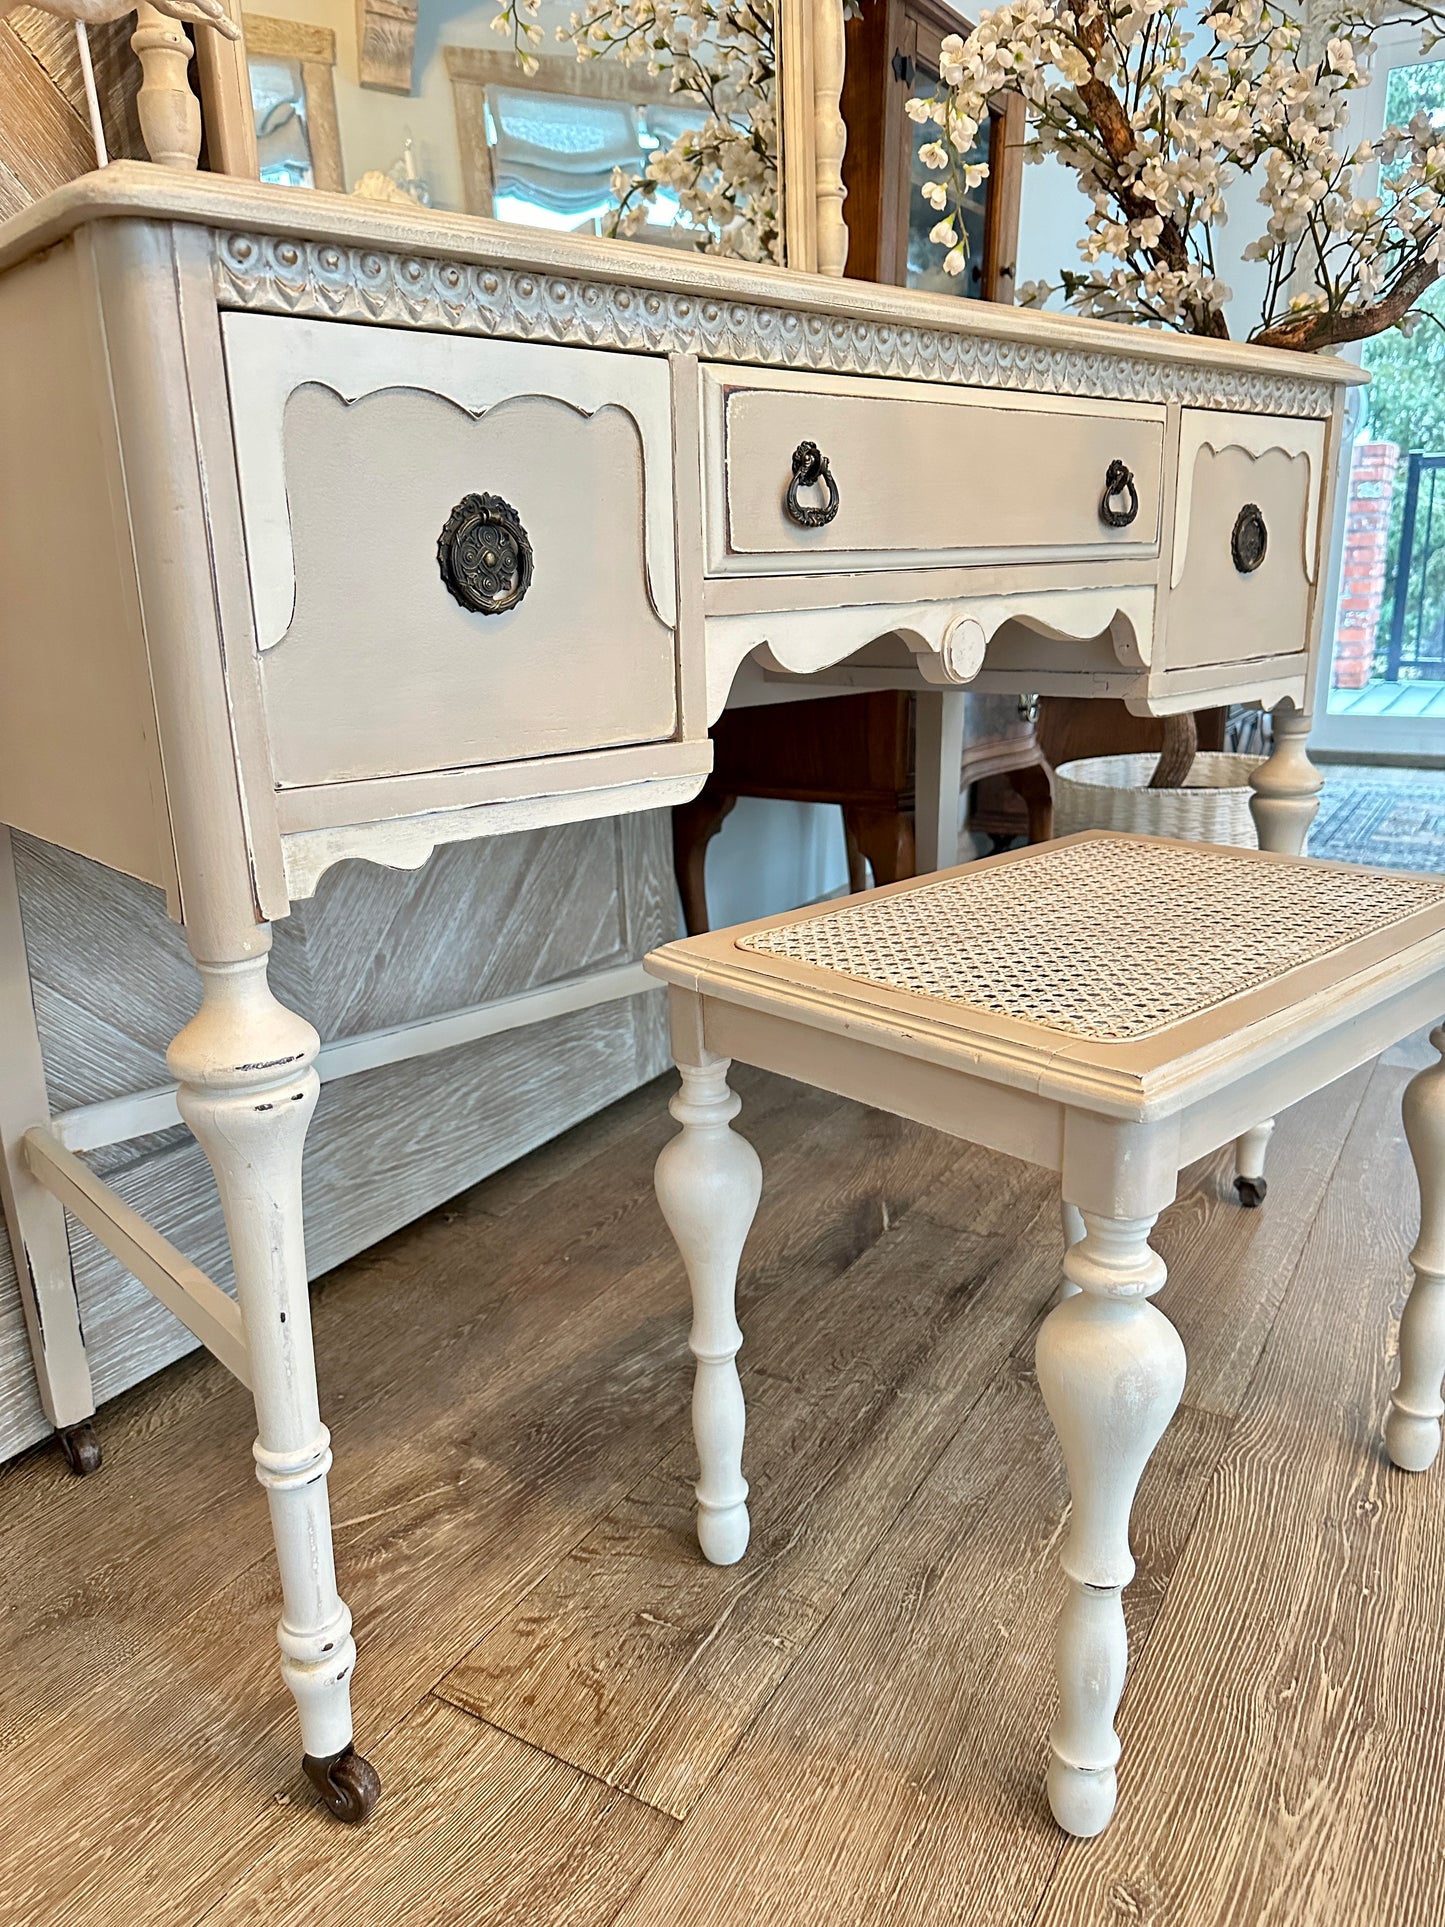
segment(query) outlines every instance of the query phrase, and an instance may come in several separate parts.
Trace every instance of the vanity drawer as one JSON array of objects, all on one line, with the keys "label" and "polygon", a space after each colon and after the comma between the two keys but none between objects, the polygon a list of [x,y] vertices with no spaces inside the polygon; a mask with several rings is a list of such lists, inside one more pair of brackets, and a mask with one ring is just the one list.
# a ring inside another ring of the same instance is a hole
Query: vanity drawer
[{"label": "vanity drawer", "polygon": [[1188,409],[1182,415],[1179,473],[1164,655],[1168,669],[1242,662],[1306,649],[1311,601],[1318,570],[1325,422]]},{"label": "vanity drawer", "polygon": [[669,739],[677,723],[669,376],[663,359],[246,314],[226,314],[223,329],[268,745],[276,786],[287,788],[538,758]]},{"label": "vanity drawer", "polygon": [[[934,384],[709,368],[703,368],[707,565],[714,576],[955,565],[962,562],[1153,555],[1159,544],[1165,410],[1159,406],[961,389]],[[837,509],[821,526],[801,526],[786,506],[795,452],[809,442],[827,458],[836,497],[822,483],[796,491],[797,511]],[[1101,511],[1107,475],[1114,461],[1126,465],[1136,501],[1125,485],[1108,504],[1128,524],[1113,527]]]}]

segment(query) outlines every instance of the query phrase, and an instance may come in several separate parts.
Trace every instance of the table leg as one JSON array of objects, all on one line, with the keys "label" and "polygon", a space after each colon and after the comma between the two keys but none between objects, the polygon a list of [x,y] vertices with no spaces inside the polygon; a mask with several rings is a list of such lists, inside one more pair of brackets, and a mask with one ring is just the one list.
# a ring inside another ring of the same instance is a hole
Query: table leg
[{"label": "table leg", "polygon": [[1275,1128],[1275,1120],[1270,1118],[1246,1131],[1236,1142],[1234,1188],[1241,1204],[1247,1208],[1255,1208],[1265,1200],[1268,1186],[1264,1173],[1267,1147]]},{"label": "table leg", "polygon": [[741,1254],[761,1193],[761,1164],[752,1146],[729,1127],[742,1105],[725,1080],[731,1060],[709,1056],[697,1064],[678,1063],[683,1087],[669,1108],[683,1130],[664,1147],[656,1164],[655,1185],[661,1210],[684,1259],[694,1303],[689,1345],[696,1360],[692,1416],[701,1473],[696,1487],[699,1544],[710,1563],[729,1566],[742,1558],[749,1539],[748,1488],[741,1471],[746,1408],[735,1360],[743,1339],[735,1313],[736,1278]]},{"label": "table leg", "polygon": [[965,690],[925,690],[915,696],[915,829],[917,872],[921,875],[955,866],[959,860],[959,822],[961,811],[961,780],[967,694]]},{"label": "table leg", "polygon": [[[1287,698],[1272,710],[1274,744],[1271,755],[1251,776],[1252,796],[1250,806],[1260,850],[1298,856],[1306,853],[1309,831],[1318,810],[1324,778],[1307,756],[1311,717]],[[1235,1188],[1242,1204],[1252,1208],[1262,1202],[1267,1190],[1263,1157],[1275,1122],[1270,1118],[1246,1133],[1237,1143]]]},{"label": "table leg", "polygon": [[172,1042],[167,1061],[178,1083],[178,1107],[214,1171],[228,1233],[252,1371],[258,1435],[253,1451],[257,1476],[267,1493],[281,1580],[283,1610],[278,1630],[282,1675],[299,1708],[306,1773],[338,1818],[364,1820],[379,1796],[379,1779],[353,1747],[349,1684],[356,1657],[349,1614],[336,1589],[326,1475],[331,1463],[329,1435],[320,1417],[312,1344],[301,1193],[302,1147],[320,1087],[314,1064],[320,1041],[311,1025],[276,1001],[267,984],[268,932],[260,954],[219,962],[196,958],[204,992],[200,1011]]},{"label": "table leg", "polygon": [[80,1475],[96,1470],[101,1462],[101,1450],[91,1423],[95,1402],[80,1317],[63,1207],[31,1174],[20,1148],[25,1130],[49,1123],[49,1102],[33,1003],[10,834],[0,825],[0,1193],[43,1411],[57,1432],[71,1469]]},{"label": "table leg", "polygon": [[1302,856],[1306,851],[1309,830],[1318,810],[1324,778],[1310,761],[1307,747],[1312,718],[1287,698],[1272,710],[1274,742],[1271,755],[1251,776],[1252,797],[1250,805],[1260,849],[1275,853]]},{"label": "table leg", "polygon": [[1119,1742],[1112,1723],[1125,1682],[1128,1649],[1121,1593],[1135,1572],[1128,1533],[1131,1508],[1143,1469],[1180,1401],[1185,1379],[1185,1348],[1170,1322],[1146,1301],[1165,1284],[1165,1265],[1147,1242],[1155,1218],[1115,1219],[1084,1212],[1085,1236],[1065,1250],[1065,1275],[1079,1290],[1052,1309],[1038,1334],[1036,1361],[1040,1387],[1063,1449],[1073,1503],[1062,1559],[1070,1588],[1057,1626],[1056,1661],[1060,1706],[1052,1731],[1047,1787],[1051,1809],[1061,1828],[1081,1838],[1101,1832],[1115,1810]]},{"label": "table leg", "polygon": [[[1406,1135],[1415,1164],[1420,1194],[1420,1233],[1410,1257],[1415,1279],[1400,1323],[1398,1380],[1391,1396],[1385,1435],[1389,1457],[1402,1470],[1423,1471],[1434,1462],[1440,1447],[1442,1413],[1441,1385],[1445,1374],[1445,1062],[1436,1062],[1416,1075],[1407,1087],[1402,1106]],[[1445,1059],[1445,1028],[1434,1029],[1430,1042]]]}]

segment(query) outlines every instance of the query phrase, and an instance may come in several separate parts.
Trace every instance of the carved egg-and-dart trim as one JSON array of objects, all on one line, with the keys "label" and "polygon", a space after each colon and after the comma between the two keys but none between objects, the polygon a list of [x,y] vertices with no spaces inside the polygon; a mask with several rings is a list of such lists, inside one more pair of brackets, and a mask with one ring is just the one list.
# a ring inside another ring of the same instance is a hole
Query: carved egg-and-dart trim
[{"label": "carved egg-and-dart trim", "polygon": [[518,607],[532,582],[534,559],[531,542],[516,510],[502,498],[488,494],[468,494],[454,508],[437,542],[439,569],[448,591],[466,610],[484,615],[499,615]]}]

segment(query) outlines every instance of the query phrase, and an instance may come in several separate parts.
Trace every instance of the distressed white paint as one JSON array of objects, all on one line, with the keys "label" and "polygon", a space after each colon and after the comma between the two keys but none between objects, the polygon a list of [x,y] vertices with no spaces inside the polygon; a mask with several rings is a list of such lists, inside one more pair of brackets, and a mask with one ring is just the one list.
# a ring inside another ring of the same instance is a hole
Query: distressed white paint
[{"label": "distressed white paint", "polygon": [[48,1130],[31,1129],[24,1139],[26,1159],[35,1178],[98,1238],[103,1245],[179,1319],[243,1385],[252,1385],[249,1358],[237,1303],[123,1201],[112,1187],[97,1177]]},{"label": "distressed white paint", "polygon": [[[1100,1832],[1114,1812],[1119,1741],[1113,1725],[1128,1662],[1122,1594],[1134,1573],[1128,1521],[1140,1478],[1182,1395],[1186,1357],[1177,1332],[1149,1302],[1166,1277],[1148,1236],[1186,1164],[1230,1141],[1263,1134],[1256,1120],[1319,1089],[1437,1013],[1445,990],[1445,884],[1341,871],[1263,852],[1094,835],[986,859],[954,872],[667,945],[647,965],[671,986],[672,1041],[685,1089],[673,1108],[685,1130],[663,1152],[658,1189],[708,1321],[697,1346],[711,1373],[698,1432],[704,1472],[699,1537],[716,1558],[716,1509],[741,1514],[743,1409],[736,1371],[735,1268],[757,1194],[755,1160],[739,1151],[724,1074],[729,1058],[756,1065],[1060,1172],[1065,1283],[1038,1336],[1038,1378],[1067,1460],[1072,1505],[1062,1557],[1068,1588],[1055,1645],[1060,1697],[1046,1790],[1059,1825],[1083,1838]],[[1445,1062],[1416,1077],[1406,1098],[1406,1127],[1421,1179],[1422,1227],[1387,1440],[1396,1463],[1423,1469],[1438,1451],[1445,1365]],[[1217,884],[1200,913],[1229,928],[1232,962],[1190,970],[1150,940],[1143,882],[1167,899],[1175,875],[1207,867]],[[1049,895],[1046,968],[1024,971],[1011,907],[1023,900],[1040,919],[1040,892]]]},{"label": "distressed white paint", "polygon": [[[1385,1438],[1392,1461],[1404,1470],[1421,1471],[1433,1464],[1440,1446],[1442,1413],[1441,1384],[1445,1374],[1445,1063],[1434,1063],[1409,1082],[1402,1105],[1405,1130],[1416,1168],[1420,1198],[1420,1234],[1409,1257],[1415,1277],[1400,1324],[1398,1381],[1391,1395]],[[1435,1028],[1430,1041],[1445,1060],[1445,1028]]]},{"label": "distressed white paint", "polygon": [[204,1151],[216,1178],[234,1261],[242,1327],[250,1359],[258,1428],[254,1454],[257,1477],[267,1492],[282,1586],[281,1672],[298,1705],[305,1753],[321,1759],[339,1753],[351,1743],[350,1677],[357,1659],[349,1614],[336,1589],[326,1477],[331,1462],[330,1435],[321,1421],[315,1375],[301,1203],[301,1149],[320,1088],[314,1065],[320,1041],[311,1025],[279,1004],[269,991],[265,953],[234,962],[198,962],[203,988],[202,1008],[172,1043],[167,1060],[178,1081],[180,1112]]},{"label": "distressed white paint", "polygon": [[729,1127],[742,1107],[726,1082],[727,1060],[705,1056],[700,1063],[681,1063],[682,1089],[668,1106],[683,1130],[664,1147],[657,1161],[655,1180],[659,1205],[683,1256],[692,1293],[694,1315],[688,1343],[696,1361],[692,1416],[701,1473],[696,1487],[699,1542],[713,1564],[730,1565],[741,1559],[748,1542],[747,1484],[741,1471],[745,1421],[744,1400],[735,1360],[743,1339],[735,1314],[736,1277],[743,1247],[761,1195],[761,1165],[751,1145]]},{"label": "distressed white paint", "polygon": [[[322,1046],[315,1064],[322,1084],[382,1067],[448,1051],[485,1038],[639,994],[652,986],[641,963],[630,963],[568,979],[457,1011],[338,1040]],[[56,1142],[71,1151],[91,1151],[167,1129],[180,1121],[175,1086],[167,1086],[101,1102],[56,1115],[49,1130]]]},{"label": "distressed white paint", "polygon": [[1056,1306],[1041,1327],[1035,1352],[1039,1385],[1064,1451],[1073,1505],[1061,1562],[1070,1585],[1055,1637],[1060,1706],[1052,1730],[1047,1786],[1050,1807],[1062,1828],[1079,1837],[1100,1833],[1115,1809],[1120,1746],[1112,1722],[1124,1684],[1128,1653],[1121,1593],[1135,1574],[1127,1526],[1142,1471],[1181,1399],[1185,1376],[1184,1346],[1168,1321],[1146,1301],[1165,1284],[1165,1264],[1147,1244],[1152,1218],[1112,1220],[1084,1211],[1085,1236],[1065,1250],[1065,1276],[1078,1293]]}]

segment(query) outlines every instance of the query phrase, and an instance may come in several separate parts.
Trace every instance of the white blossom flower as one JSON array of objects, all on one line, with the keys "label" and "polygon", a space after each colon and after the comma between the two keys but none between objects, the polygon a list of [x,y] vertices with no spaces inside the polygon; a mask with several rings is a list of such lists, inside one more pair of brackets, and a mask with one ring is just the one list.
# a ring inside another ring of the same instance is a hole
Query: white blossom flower
[{"label": "white blossom flower", "polygon": [[[1029,126],[1026,160],[1052,155],[1073,171],[1088,204],[1078,245],[1085,269],[1018,289],[1018,299],[1037,303],[1059,292],[1080,312],[1221,336],[1230,292],[1214,270],[1214,239],[1246,179],[1258,198],[1262,229],[1243,243],[1243,258],[1266,265],[1266,290],[1255,338],[1306,348],[1360,337],[1397,323],[1440,270],[1445,253],[1445,125],[1425,112],[1371,140],[1344,147],[1350,95],[1369,83],[1369,51],[1385,0],[1321,0],[1327,14],[1306,33],[1282,0],[1219,0],[1199,28],[1186,0],[1005,0],[981,13],[973,31],[942,42],[939,94],[907,103],[911,118],[943,130],[928,146],[930,170],[943,176],[924,189],[949,273],[961,268],[956,212],[987,172],[968,158],[999,94],[1022,98]],[[1416,20],[1427,43],[1445,37],[1445,0],[1391,0],[1391,16]]]}]

